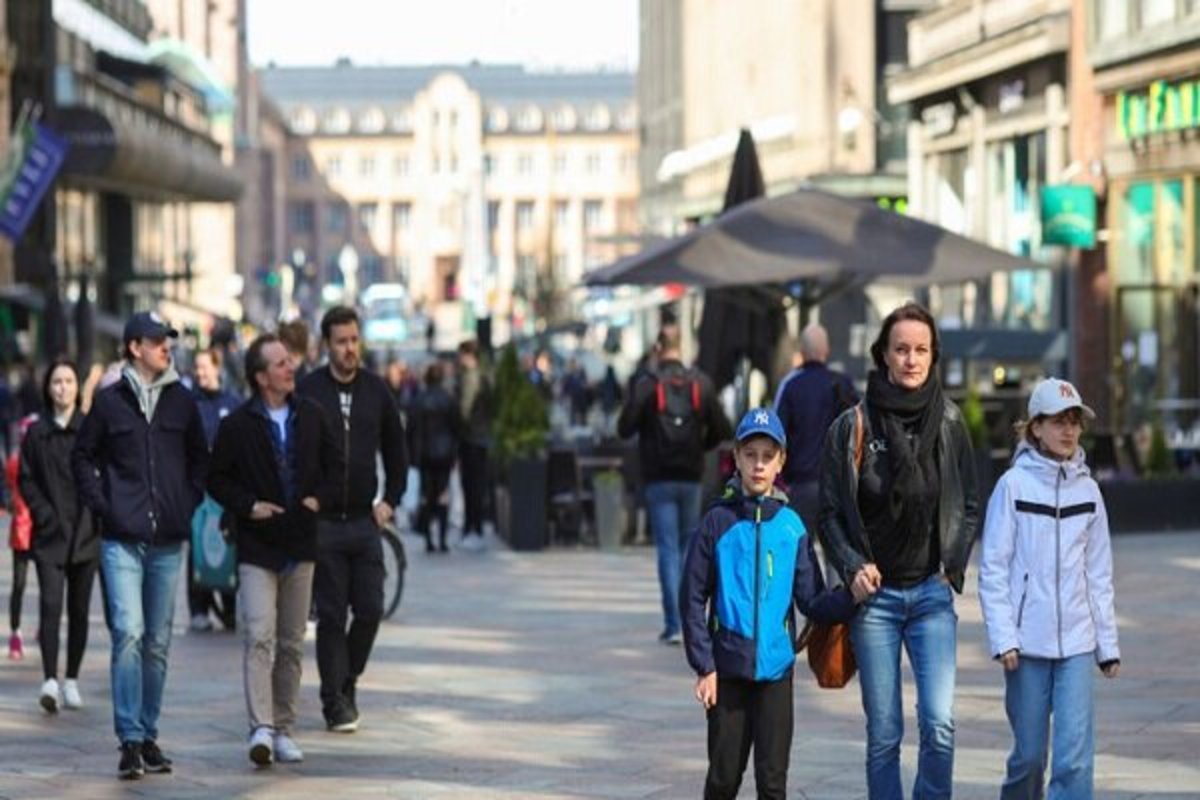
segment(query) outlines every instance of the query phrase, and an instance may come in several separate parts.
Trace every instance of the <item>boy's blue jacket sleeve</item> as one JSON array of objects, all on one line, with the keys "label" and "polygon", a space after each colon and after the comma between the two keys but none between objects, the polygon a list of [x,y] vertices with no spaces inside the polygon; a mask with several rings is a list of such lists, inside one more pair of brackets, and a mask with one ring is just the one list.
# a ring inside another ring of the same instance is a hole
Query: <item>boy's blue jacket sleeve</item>
[{"label": "boy's blue jacket sleeve", "polygon": [[796,606],[805,617],[821,624],[847,623],[855,614],[855,604],[849,591],[843,587],[832,589],[826,588],[820,565],[817,559],[811,535],[805,535],[795,563],[795,571],[793,581],[793,599]]},{"label": "boy's blue jacket sleeve", "polygon": [[690,666],[699,675],[703,676],[716,671],[711,635],[708,625],[708,604],[716,589],[715,540],[719,523],[713,514],[706,514],[691,541],[686,557],[680,588],[680,607],[686,656]]}]

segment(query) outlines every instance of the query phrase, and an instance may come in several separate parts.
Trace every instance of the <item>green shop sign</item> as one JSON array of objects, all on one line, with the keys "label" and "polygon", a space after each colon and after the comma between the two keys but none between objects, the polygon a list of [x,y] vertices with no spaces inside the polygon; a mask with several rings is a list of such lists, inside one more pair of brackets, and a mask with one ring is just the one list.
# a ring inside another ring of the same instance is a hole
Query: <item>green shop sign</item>
[{"label": "green shop sign", "polygon": [[1095,247],[1097,209],[1094,190],[1090,186],[1062,185],[1043,187],[1041,191],[1042,238],[1044,244],[1054,244],[1085,248]]},{"label": "green shop sign", "polygon": [[1142,91],[1120,92],[1116,95],[1116,124],[1119,139],[1127,141],[1144,137],[1152,134],[1200,127],[1200,78],[1174,82],[1157,80]]}]

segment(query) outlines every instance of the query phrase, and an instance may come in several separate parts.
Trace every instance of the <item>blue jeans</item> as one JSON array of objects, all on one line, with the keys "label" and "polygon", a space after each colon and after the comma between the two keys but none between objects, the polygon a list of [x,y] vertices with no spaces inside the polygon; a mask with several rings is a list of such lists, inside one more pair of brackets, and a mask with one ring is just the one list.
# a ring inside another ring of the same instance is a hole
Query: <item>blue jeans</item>
[{"label": "blue jeans", "polygon": [[177,583],[182,559],[181,543],[157,546],[104,539],[101,551],[101,561],[112,625],[111,681],[115,732],[120,742],[138,742],[157,739],[157,728],[166,676]]},{"label": "blue jeans", "polygon": [[1092,688],[1095,659],[1093,652],[1064,659],[1045,659],[1020,656],[1018,670],[1006,673],[1006,711],[1014,736],[1014,745],[1007,763],[1007,772],[1001,793],[1002,800],[1040,800],[1044,795],[1044,776],[1050,742],[1049,727],[1053,715],[1053,758],[1048,797],[1052,800],[1089,800],[1093,795],[1093,711]]},{"label": "blue jeans", "polygon": [[683,558],[692,534],[698,526],[700,515],[701,487],[699,483],[676,481],[649,482],[645,487],[645,499],[649,524],[656,544],[658,573],[660,584],[664,617],[664,637],[680,633],[679,591]]},{"label": "blue jeans", "polygon": [[953,699],[956,675],[956,618],[951,587],[939,576],[932,576],[918,585],[904,589],[884,587],[863,605],[851,624],[851,640],[859,668],[863,707],[867,718],[867,745],[866,766],[868,790],[871,800],[903,800],[899,758],[904,725],[901,691],[900,649],[903,644],[915,677],[920,748],[912,799],[951,798],[954,748]]}]

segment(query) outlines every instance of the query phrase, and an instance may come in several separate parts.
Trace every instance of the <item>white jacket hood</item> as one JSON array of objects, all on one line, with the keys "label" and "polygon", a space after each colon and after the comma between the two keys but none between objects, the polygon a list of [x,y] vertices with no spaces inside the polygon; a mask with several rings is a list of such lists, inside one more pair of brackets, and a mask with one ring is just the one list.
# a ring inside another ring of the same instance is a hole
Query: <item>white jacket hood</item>
[{"label": "white jacket hood", "polygon": [[1047,658],[1064,658],[1093,651],[1099,663],[1119,658],[1113,596],[1111,551],[1106,510],[1096,482],[1091,477],[1081,449],[1063,463],[1048,457],[1023,440],[1015,452],[1011,468],[999,480],[989,502],[983,537],[978,589],[992,656],[1015,649],[1026,655]]}]

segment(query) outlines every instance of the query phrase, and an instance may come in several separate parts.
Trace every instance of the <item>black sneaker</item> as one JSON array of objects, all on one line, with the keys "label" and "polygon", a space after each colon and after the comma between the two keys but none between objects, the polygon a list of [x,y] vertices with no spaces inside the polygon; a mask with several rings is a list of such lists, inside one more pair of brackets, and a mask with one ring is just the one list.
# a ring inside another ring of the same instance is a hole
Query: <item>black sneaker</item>
[{"label": "black sneaker", "polygon": [[141,742],[123,742],[120,747],[121,756],[118,768],[119,777],[124,780],[133,780],[141,778],[145,773],[145,765],[143,759]]},{"label": "black sneaker", "polygon": [[343,697],[351,715],[355,723],[359,722],[360,716],[356,701],[356,684],[352,681],[347,681],[343,691]]},{"label": "black sneaker", "polygon": [[353,713],[349,704],[343,700],[339,700],[326,710],[325,715],[328,731],[343,733],[352,733],[356,731],[358,726],[357,714]]},{"label": "black sneaker", "polygon": [[155,773],[172,773],[173,761],[165,756],[154,740],[147,740],[142,743],[141,750],[141,755],[144,762],[146,772]]}]

